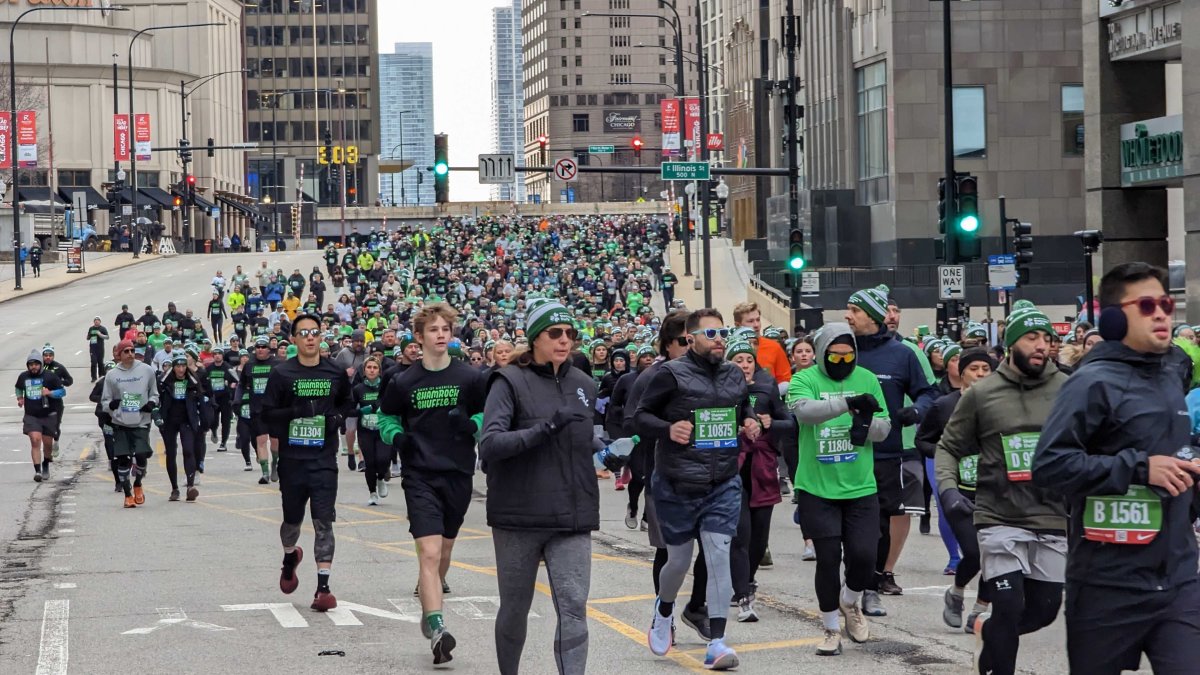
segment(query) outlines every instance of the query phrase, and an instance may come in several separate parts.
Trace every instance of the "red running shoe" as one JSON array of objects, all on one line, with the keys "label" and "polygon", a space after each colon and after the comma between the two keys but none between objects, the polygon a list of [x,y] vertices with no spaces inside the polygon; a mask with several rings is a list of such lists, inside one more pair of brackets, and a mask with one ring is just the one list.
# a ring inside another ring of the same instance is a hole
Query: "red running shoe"
[{"label": "red running shoe", "polygon": [[336,597],[331,592],[327,591],[323,592],[319,590],[315,593],[313,602],[310,607],[313,611],[324,612],[337,607]]},{"label": "red running shoe", "polygon": [[295,572],[296,568],[303,558],[303,550],[299,547],[295,548],[296,555],[295,564],[289,565],[286,556],[282,565],[279,585],[282,592],[286,594],[291,594],[297,589],[299,581]]}]

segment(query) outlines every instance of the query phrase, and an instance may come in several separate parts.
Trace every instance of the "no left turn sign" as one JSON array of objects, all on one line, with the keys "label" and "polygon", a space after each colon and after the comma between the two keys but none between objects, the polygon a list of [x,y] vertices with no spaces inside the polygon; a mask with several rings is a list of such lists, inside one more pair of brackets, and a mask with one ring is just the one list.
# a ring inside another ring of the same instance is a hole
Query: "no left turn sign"
[{"label": "no left turn sign", "polygon": [[556,161],[554,168],[554,173],[556,178],[563,181],[568,182],[576,180],[578,176],[578,166],[575,160],[568,158],[563,158]]}]

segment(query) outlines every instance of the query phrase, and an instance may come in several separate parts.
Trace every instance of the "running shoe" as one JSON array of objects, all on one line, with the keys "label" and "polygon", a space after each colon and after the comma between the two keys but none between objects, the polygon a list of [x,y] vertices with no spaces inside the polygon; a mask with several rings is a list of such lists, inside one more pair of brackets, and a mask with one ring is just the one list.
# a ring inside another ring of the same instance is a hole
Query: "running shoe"
[{"label": "running shoe", "polygon": [[359,461],[357,468],[357,472],[364,473],[365,473],[365,462],[361,461]]},{"label": "running shoe", "polygon": [[217,443],[218,441],[217,435],[215,431],[211,434],[210,438],[212,443]]},{"label": "running shoe", "polygon": [[446,663],[452,660],[451,652],[456,646],[456,640],[444,627],[434,633],[431,638],[431,649],[433,653],[434,660],[434,664],[438,665]]},{"label": "running shoe", "polygon": [[225,444],[221,443],[222,444],[219,444],[217,448],[217,452],[227,452],[227,448]]},{"label": "running shoe", "polygon": [[136,503],[135,505],[134,499],[132,495],[127,495],[124,499],[124,508],[130,509],[132,508],[136,508]]},{"label": "running shoe", "polygon": [[816,651],[816,655],[821,656],[832,656],[841,655],[842,651],[840,636],[840,631],[826,628],[823,632],[823,639],[818,645]]},{"label": "running shoe", "polygon": [[773,559],[769,548],[764,550],[764,554],[759,564],[759,569],[766,569],[768,570],[773,568]]},{"label": "running shoe", "polygon": [[58,461],[60,454],[60,446],[59,441],[55,440],[52,446],[52,461]]},{"label": "running shoe", "polygon": [[862,603],[862,611],[866,616],[879,617],[887,616],[887,613],[881,602],[878,591],[867,590],[863,592]]},{"label": "running shoe", "polygon": [[922,514],[919,519],[919,532],[923,535],[929,535],[931,532],[931,517],[927,514]]},{"label": "running shoe", "polygon": [[[451,589],[445,579],[441,579],[442,593],[445,595],[451,593]],[[419,597],[419,590],[420,588],[419,583],[414,587],[413,596],[415,597]]]},{"label": "running shoe", "polygon": [[295,550],[296,553],[295,562],[289,565],[287,556],[285,555],[281,570],[279,585],[282,592],[286,594],[291,594],[297,589],[299,582],[298,577],[295,573],[296,568],[303,558],[303,552],[301,547],[297,546]]},{"label": "running shoe", "polygon": [[324,612],[337,607],[336,598],[330,591],[318,591],[315,593],[313,603],[309,606],[313,611]]},{"label": "running shoe", "polygon": [[401,472],[401,468],[399,462],[392,462],[390,472],[392,477],[399,476]]},{"label": "running shoe", "polygon": [[114,488],[114,492],[120,492],[122,491],[122,487],[120,481],[116,482]]},{"label": "running shoe", "polygon": [[42,481],[49,481],[50,477],[50,471],[48,465],[44,465],[41,469]]},{"label": "running shoe", "polygon": [[387,498],[389,493],[389,489],[387,481],[382,480],[377,482],[377,493],[380,498]]},{"label": "running shoe", "polygon": [[648,532],[648,522],[643,518],[640,522],[639,531],[644,532]]},{"label": "running shoe", "polygon": [[974,633],[976,621],[982,613],[973,611],[968,614],[965,621],[962,626],[964,633],[970,634]]},{"label": "running shoe", "polygon": [[272,461],[270,472],[270,482],[279,482],[278,470],[276,461]]},{"label": "running shoe", "polygon": [[737,622],[757,622],[759,618],[755,610],[753,600],[749,595],[740,599],[738,603],[738,609]]},{"label": "running shoe", "polygon": [[638,528],[638,521],[636,509],[631,506],[627,506],[626,515],[624,519],[624,523],[627,528],[631,530],[634,530]]},{"label": "running shoe", "polygon": [[39,470],[35,469],[34,481],[39,483],[43,481],[43,478],[41,473]]},{"label": "running shoe", "polygon": [[246,462],[244,468],[244,472],[248,472],[252,471],[253,468],[251,464],[252,463]]},{"label": "running shoe", "polygon": [[801,558],[802,561],[816,561],[816,556],[814,546],[811,544],[806,544],[803,552]]},{"label": "running shoe", "polygon": [[704,663],[705,669],[716,670],[727,670],[736,668],[739,662],[736,652],[724,642],[724,638],[720,638],[709,642]]},{"label": "running shoe", "polygon": [[193,485],[188,487],[186,491],[186,502],[193,502],[198,498],[199,492],[197,488]]},{"label": "running shoe", "polygon": [[653,610],[653,616],[651,626],[647,634],[648,645],[653,654],[663,656],[669,652],[672,642],[672,635],[673,617],[665,617],[660,614],[659,608],[661,601],[656,599]]},{"label": "running shoe", "polygon": [[702,605],[695,608],[686,605],[681,613],[681,619],[684,624],[692,629],[705,641],[711,640],[711,629],[706,606]]},{"label": "running shoe", "polygon": [[451,590],[448,584],[445,579],[441,579],[442,590],[443,594],[450,594]]},{"label": "running shoe", "polygon": [[205,462],[201,461],[197,463],[197,469],[199,473],[203,474],[205,472],[204,469],[204,463]]},{"label": "running shoe", "polygon": [[379,501],[378,493],[374,492],[371,492],[368,499],[368,505],[373,506],[378,505]]},{"label": "running shoe", "polygon": [[885,572],[879,575],[878,584],[879,593],[886,595],[903,595],[903,589],[895,582],[895,576],[893,572]]},{"label": "running shoe", "polygon": [[839,610],[845,622],[845,631],[847,635],[853,642],[860,643],[866,642],[869,638],[869,625],[858,603],[848,605],[839,601]]},{"label": "running shoe", "polygon": [[789,482],[787,478],[783,476],[779,476],[779,480],[780,492],[781,496],[787,496],[791,491],[791,487]]},{"label": "running shoe", "polygon": [[957,568],[958,563],[956,561],[952,561],[944,568],[943,573],[944,576],[955,576]]},{"label": "running shoe", "polygon": [[258,480],[258,484],[263,485],[269,484],[269,480],[268,476],[264,475]]},{"label": "running shoe", "polygon": [[952,628],[963,628],[963,623],[964,599],[962,595],[956,595],[952,593],[952,586],[944,592],[943,601],[944,599],[943,620],[946,625]]},{"label": "running shoe", "polygon": [[178,489],[172,489],[168,499],[172,502],[177,502],[180,498],[180,493]]}]

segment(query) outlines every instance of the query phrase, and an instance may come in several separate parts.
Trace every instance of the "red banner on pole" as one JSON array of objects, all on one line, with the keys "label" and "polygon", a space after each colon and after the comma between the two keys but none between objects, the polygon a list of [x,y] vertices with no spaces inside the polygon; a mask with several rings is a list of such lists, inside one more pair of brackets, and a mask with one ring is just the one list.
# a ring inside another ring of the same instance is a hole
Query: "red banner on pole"
[{"label": "red banner on pole", "polygon": [[11,117],[8,111],[0,112],[0,169],[11,169],[12,165],[11,146],[12,140]]},{"label": "red banner on pole", "polygon": [[135,145],[134,150],[137,161],[149,161],[151,158],[151,137],[150,114],[135,114],[134,119],[134,137]]},{"label": "red banner on pole", "polygon": [[699,146],[696,140],[700,138],[700,119],[701,111],[699,98],[691,97],[685,99],[684,112],[684,146],[689,148],[689,154],[699,155]]},{"label": "red banner on pole", "polygon": [[130,161],[130,140],[129,117],[127,114],[116,114],[114,117],[114,157],[116,161]]},{"label": "red banner on pole", "polygon": [[680,99],[664,99],[660,101],[661,109],[662,147],[663,154],[671,154],[679,151],[681,147],[680,138]]},{"label": "red banner on pole", "polygon": [[36,111],[25,110],[27,111],[18,111],[16,128],[17,140],[17,160],[20,168],[36,168],[38,163],[36,119]]}]

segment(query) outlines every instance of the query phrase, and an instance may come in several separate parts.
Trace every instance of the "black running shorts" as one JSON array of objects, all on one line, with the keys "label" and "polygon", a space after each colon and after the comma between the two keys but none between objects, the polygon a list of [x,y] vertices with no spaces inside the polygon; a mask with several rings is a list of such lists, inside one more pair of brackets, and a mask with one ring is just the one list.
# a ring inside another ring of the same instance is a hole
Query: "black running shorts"
[{"label": "black running shorts", "polygon": [[302,524],[307,506],[313,520],[323,520],[331,523],[336,520],[336,503],[338,483],[337,455],[330,454],[316,459],[291,459],[281,455],[278,464],[278,470],[284,522],[292,524]]},{"label": "black running shorts", "polygon": [[463,523],[472,495],[472,476],[455,472],[421,472],[404,468],[402,472],[401,486],[404,493],[410,533],[414,538],[436,535],[455,540]]}]

